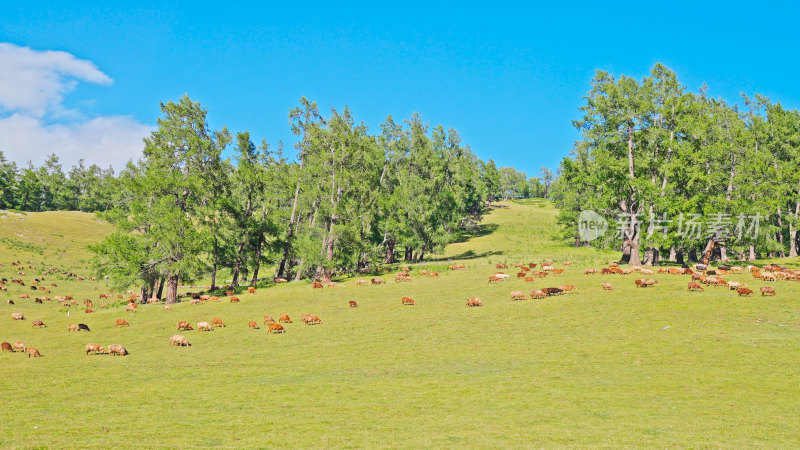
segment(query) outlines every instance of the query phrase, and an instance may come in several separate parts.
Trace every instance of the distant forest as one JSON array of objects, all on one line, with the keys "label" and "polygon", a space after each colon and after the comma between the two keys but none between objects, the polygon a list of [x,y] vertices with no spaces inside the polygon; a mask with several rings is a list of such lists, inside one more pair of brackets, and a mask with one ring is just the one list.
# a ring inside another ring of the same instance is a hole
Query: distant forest
[{"label": "distant forest", "polygon": [[96,269],[120,287],[143,286],[144,294],[160,296],[166,288],[166,301],[175,301],[179,284],[209,277],[215,289],[219,269],[229,269],[233,286],[258,283],[264,265],[270,266],[269,278],[311,278],[327,281],[337,274],[386,263],[420,261],[476,227],[492,200],[547,196],[554,174],[543,167],[540,177],[529,177],[511,167],[498,168],[492,160],[482,162],[461,139],[456,129],[428,125],[417,114],[397,124],[390,115],[374,134],[347,109],[323,115],[315,104],[303,98],[289,116],[293,133],[297,136],[296,158],[285,157],[283,144],[253,143],[248,132],[231,133],[226,129],[210,130],[206,120],[207,110],[186,95],[178,101],[162,104],[157,129],[144,139],[143,158],[129,164],[119,173],[82,162],[65,173],[54,154],[41,166],[18,167],[0,155],[0,208],[29,211],[74,210],[94,212],[115,226],[113,234],[94,247]]}]

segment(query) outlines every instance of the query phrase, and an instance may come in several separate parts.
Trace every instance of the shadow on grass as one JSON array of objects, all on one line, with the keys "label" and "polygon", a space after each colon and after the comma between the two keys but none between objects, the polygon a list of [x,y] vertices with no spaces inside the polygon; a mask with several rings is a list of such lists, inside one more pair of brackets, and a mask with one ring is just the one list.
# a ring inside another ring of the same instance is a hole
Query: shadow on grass
[{"label": "shadow on grass", "polygon": [[498,226],[499,225],[491,223],[489,224],[482,224],[476,227],[475,229],[461,233],[460,237],[453,243],[462,243],[466,242],[471,239],[479,237],[488,235],[492,233],[497,230]]},{"label": "shadow on grass", "polygon": [[438,261],[461,260],[468,260],[475,259],[497,255],[501,255],[505,253],[501,251],[489,251],[481,253],[476,253],[472,250],[468,250],[460,254],[446,257],[432,258],[427,261],[434,262]]}]

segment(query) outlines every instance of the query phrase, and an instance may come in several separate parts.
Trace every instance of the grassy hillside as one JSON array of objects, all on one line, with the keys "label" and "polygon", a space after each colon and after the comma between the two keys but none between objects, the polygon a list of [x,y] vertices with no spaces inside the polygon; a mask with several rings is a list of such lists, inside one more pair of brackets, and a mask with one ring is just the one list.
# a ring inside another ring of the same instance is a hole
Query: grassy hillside
[{"label": "grassy hillside", "polygon": [[[798,446],[799,406],[800,282],[774,282],[778,296],[742,298],[722,288],[707,287],[704,293],[686,293],[687,276],[654,275],[661,284],[650,289],[635,288],[632,276],[583,275],[585,267],[596,267],[616,255],[559,244],[553,209],[545,202],[504,203],[487,215],[483,228],[467,241],[451,245],[440,258],[455,258],[467,264],[467,271],[441,271],[438,279],[412,274],[412,283],[395,283],[390,275],[385,286],[356,286],[355,279],[317,291],[306,283],[292,283],[241,295],[242,302],[179,303],[169,312],[161,305],[144,305],[132,316],[119,306],[87,314],[76,308],[69,313],[56,302],[36,303],[16,298],[30,289],[13,284],[0,297],[0,341],[22,341],[39,349],[44,357],[32,360],[21,354],[0,353],[0,447],[218,446],[225,447],[451,447],[592,446]],[[85,275],[85,244],[109,230],[85,214],[28,214],[21,222],[1,220],[3,277],[19,277],[10,260],[24,260],[27,283],[43,268],[57,265]],[[574,261],[562,277],[526,283],[514,277],[500,284],[487,284],[496,262],[540,262],[547,259]],[[183,332],[194,345],[184,349],[168,345],[178,320],[195,322],[219,317],[229,326],[205,333]],[[48,276],[45,284],[58,283],[51,294],[93,298],[110,289],[101,282],[66,281]],[[569,283],[579,287],[575,294],[512,303],[508,292]],[[247,328],[247,322],[285,313],[295,320],[281,336]],[[132,353],[127,357],[85,356],[84,347],[89,343],[122,344]],[[298,321],[302,313],[318,314],[324,324],[307,327]],[[88,323],[91,333],[68,333],[67,323]],[[482,298],[484,307],[468,308],[464,302],[473,295]],[[725,277],[759,287],[747,274]],[[117,318],[129,320],[131,328],[113,328]],[[417,306],[401,306],[402,295],[416,299]],[[31,320],[44,320],[47,329],[31,329]],[[615,291],[601,291],[601,280],[614,283]],[[11,312],[22,312],[27,321],[11,321]],[[348,308],[348,300],[357,300],[359,308]]]}]

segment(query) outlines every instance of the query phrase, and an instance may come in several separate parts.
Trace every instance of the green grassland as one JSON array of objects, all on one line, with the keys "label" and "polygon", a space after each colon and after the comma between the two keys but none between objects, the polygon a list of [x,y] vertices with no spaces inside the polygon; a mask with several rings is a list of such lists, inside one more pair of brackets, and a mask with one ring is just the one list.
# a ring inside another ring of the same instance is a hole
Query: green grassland
[{"label": "green grassland", "polygon": [[[69,314],[56,302],[37,304],[16,297],[31,290],[12,284],[0,297],[0,341],[22,341],[39,349],[44,357],[30,359],[22,354],[0,353],[0,447],[358,447],[475,447],[630,446],[797,447],[800,427],[800,282],[775,281],[778,296],[741,298],[723,288],[708,287],[704,293],[687,293],[687,276],[654,275],[660,285],[644,289],[634,287],[635,276],[583,275],[585,267],[600,267],[618,254],[569,247],[560,242],[553,208],[544,201],[502,202],[470,238],[450,246],[432,262],[413,268],[411,283],[395,283],[390,275],[385,286],[356,286],[354,278],[317,291],[304,281],[240,294],[241,302],[178,303],[171,312],[160,305],[143,305],[131,316],[119,305],[87,315],[76,307]],[[0,219],[0,270],[5,278],[18,278],[12,259],[25,261],[26,282],[39,275],[42,267],[58,266],[89,276],[87,245],[111,230],[90,215],[76,213],[8,214]],[[487,284],[495,263],[540,262],[574,260],[562,277],[525,283],[514,276],[500,284]],[[94,299],[111,289],[103,282],[71,281],[48,275],[45,284],[58,283],[51,294]],[[183,331],[193,345],[182,349],[168,345],[178,320],[209,321],[218,316],[228,325],[210,332]],[[512,303],[508,292],[560,284],[576,284],[577,293]],[[280,336],[247,328],[247,322],[285,313],[295,319]],[[127,357],[85,356],[84,347],[89,342],[123,345],[132,353]],[[417,275],[422,267],[443,267],[450,258],[467,264],[466,271],[441,270],[439,279]],[[303,313],[318,314],[323,325],[306,326],[298,320]],[[91,333],[68,333],[67,323],[88,323]],[[725,277],[746,282],[757,291],[760,285],[747,274]],[[484,307],[468,308],[464,303],[471,296],[481,297]],[[113,328],[117,318],[129,320],[131,328]],[[402,295],[414,298],[417,306],[401,306]],[[31,329],[31,320],[44,320],[47,329]],[[615,291],[601,291],[601,280],[615,284]],[[22,312],[27,321],[11,321],[11,312]],[[349,309],[347,300],[356,300],[360,307]]]}]

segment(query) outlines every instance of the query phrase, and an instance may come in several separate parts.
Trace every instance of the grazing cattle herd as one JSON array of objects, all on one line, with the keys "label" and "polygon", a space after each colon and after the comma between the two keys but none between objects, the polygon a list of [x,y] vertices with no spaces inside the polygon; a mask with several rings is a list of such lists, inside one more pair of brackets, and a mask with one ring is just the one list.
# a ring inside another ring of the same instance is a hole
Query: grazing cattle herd
[{"label": "grazing cattle herd", "polygon": [[[741,267],[732,267],[721,265],[713,269],[698,264],[691,268],[662,267],[657,269],[658,274],[681,276],[689,276],[688,292],[704,293],[707,286],[716,286],[733,291],[740,297],[749,297],[753,292],[744,281],[724,280],[727,275],[749,272],[754,280],[773,283],[782,280],[800,281],[800,270],[791,270],[774,264],[760,268],[755,266]],[[566,260],[560,264],[564,267],[556,267],[557,263],[549,261],[541,263],[516,264],[517,282],[536,283],[550,275],[556,277],[564,274],[571,262]],[[578,286],[571,284],[562,284],[557,286],[534,288],[527,293],[523,290],[511,290],[510,295],[512,302],[534,299],[544,299],[554,296],[578,292]],[[616,263],[609,263],[608,267],[584,269],[584,275],[623,276],[635,273],[648,276],[656,276],[653,269],[642,267],[621,267]],[[85,346],[85,355],[96,354],[119,356],[129,355],[128,349],[118,343],[104,347],[94,342]],[[280,314],[277,321],[270,315],[264,315],[263,324],[267,326],[267,334],[286,333],[285,324],[293,324],[289,314]],[[19,341],[1,343],[3,352],[27,354],[29,358],[42,356],[39,350]],[[139,304],[159,302],[158,298],[143,299],[138,295],[128,292],[129,296],[124,310],[132,316],[136,313]],[[197,332],[202,332],[227,327],[221,318],[215,317],[210,321],[200,321],[196,323]],[[219,297],[207,294],[190,292],[185,294],[192,304],[220,301]],[[507,283],[510,276],[502,271],[496,271],[488,276],[489,284],[501,285]],[[656,289],[660,282],[653,278],[633,279],[634,287]],[[184,334],[174,334],[169,339],[170,346],[187,347],[192,345]],[[412,282],[411,268],[403,267],[395,276],[395,282]],[[78,303],[71,295],[53,297],[61,306],[68,309]],[[306,325],[319,325],[323,322],[316,314],[301,314],[301,320]],[[369,281],[361,279],[355,281],[355,286],[382,285],[386,282],[381,278],[373,278]],[[67,332],[90,332],[89,326],[83,323],[67,325]],[[471,308],[484,306],[483,300],[473,296],[466,299],[466,305]],[[761,297],[778,295],[774,286],[760,286]],[[195,329],[187,320],[177,321],[177,331],[191,331]],[[85,314],[94,313],[95,303],[86,297],[83,301]],[[336,286],[334,282],[313,281],[312,288],[317,289]],[[40,284],[45,280],[43,276],[30,281],[32,290],[44,290]],[[225,290],[231,303],[237,303],[241,301],[234,290]],[[130,327],[131,323],[124,319],[115,319],[114,328]],[[124,294],[100,294],[100,299],[125,299]],[[609,281],[602,281],[599,286],[601,291],[613,291],[614,287]],[[400,304],[404,306],[412,306],[418,303],[410,297],[403,296]],[[11,312],[12,321],[25,321],[25,316],[19,312]],[[420,270],[418,275],[439,278],[438,272]],[[45,322],[33,319],[31,328],[46,328]],[[34,304],[44,304],[51,301],[50,297],[34,298]],[[510,266],[505,263],[496,263],[493,268],[506,271]],[[449,267],[454,271],[467,269],[465,264],[455,264]],[[250,320],[247,327],[256,330],[260,329],[256,321]],[[348,300],[349,308],[358,308],[358,303],[354,300]],[[0,290],[7,291],[7,279],[2,279]],[[23,279],[15,279],[10,282],[25,286]],[[68,276],[77,280],[86,280],[70,272]],[[256,287],[248,287],[247,293],[256,294]],[[30,299],[29,294],[19,294],[18,299]],[[104,303],[98,306],[102,309],[108,309],[108,305]],[[52,268],[44,274],[49,274],[59,270]],[[7,305],[15,305],[14,301],[8,298]],[[172,310],[171,305],[166,305],[164,310]],[[51,288],[57,288],[56,283],[51,283]]]}]

